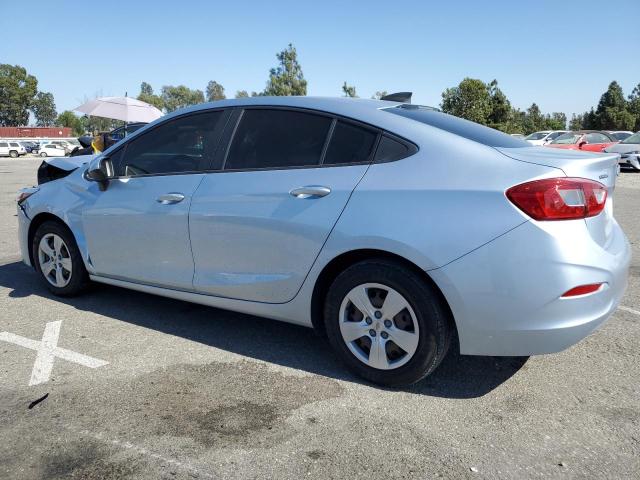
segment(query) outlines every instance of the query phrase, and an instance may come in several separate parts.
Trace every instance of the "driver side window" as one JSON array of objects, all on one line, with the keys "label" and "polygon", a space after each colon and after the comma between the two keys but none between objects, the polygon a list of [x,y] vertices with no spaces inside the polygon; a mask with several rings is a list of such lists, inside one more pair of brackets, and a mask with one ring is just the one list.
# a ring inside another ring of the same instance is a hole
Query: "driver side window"
[{"label": "driver side window", "polygon": [[223,111],[210,111],[202,113],[193,114],[171,120],[157,127],[127,143],[122,155],[117,155],[117,159],[112,159],[116,176],[133,176],[177,173],[196,172],[206,168],[212,158],[218,143]]},{"label": "driver side window", "polygon": [[603,135],[599,133],[588,133],[586,137],[586,141],[590,144],[607,143],[608,139]]}]

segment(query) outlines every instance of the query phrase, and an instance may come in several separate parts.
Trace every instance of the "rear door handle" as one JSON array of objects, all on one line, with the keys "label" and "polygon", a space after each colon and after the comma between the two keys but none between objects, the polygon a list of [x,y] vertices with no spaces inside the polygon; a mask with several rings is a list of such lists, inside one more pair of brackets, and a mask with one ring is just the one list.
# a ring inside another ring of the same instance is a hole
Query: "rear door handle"
[{"label": "rear door handle", "polygon": [[186,197],[180,193],[168,193],[159,196],[156,200],[159,203],[164,205],[175,204],[181,202]]},{"label": "rear door handle", "polygon": [[310,185],[293,189],[289,192],[292,196],[303,199],[314,197],[316,198],[323,197],[331,193],[331,189],[325,186]]}]

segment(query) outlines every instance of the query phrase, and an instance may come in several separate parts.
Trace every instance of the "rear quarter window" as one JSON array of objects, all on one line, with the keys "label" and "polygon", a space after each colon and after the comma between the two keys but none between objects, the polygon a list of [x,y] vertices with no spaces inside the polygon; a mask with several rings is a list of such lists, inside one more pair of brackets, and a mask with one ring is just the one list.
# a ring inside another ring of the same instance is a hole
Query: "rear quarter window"
[{"label": "rear quarter window", "polygon": [[391,162],[405,158],[416,153],[418,149],[415,145],[406,143],[397,139],[392,138],[385,134],[381,139],[378,146],[375,157],[374,162],[379,163]]},{"label": "rear quarter window", "polygon": [[377,137],[377,132],[354,125],[338,121],[333,132],[330,142],[323,164],[327,165],[365,163],[370,161],[371,154]]},{"label": "rear quarter window", "polygon": [[531,147],[531,145],[527,142],[491,128],[460,118],[437,111],[426,107],[403,105],[382,110],[390,113],[414,120],[419,122],[454,134],[473,141],[492,147],[515,148]]}]

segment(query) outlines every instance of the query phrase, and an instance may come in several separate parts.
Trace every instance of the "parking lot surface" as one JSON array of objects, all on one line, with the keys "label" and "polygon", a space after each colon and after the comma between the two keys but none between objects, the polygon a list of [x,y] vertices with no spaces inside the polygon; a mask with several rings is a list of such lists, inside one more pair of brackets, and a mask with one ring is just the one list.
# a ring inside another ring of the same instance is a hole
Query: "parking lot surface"
[{"label": "parking lot surface", "polygon": [[601,329],[564,353],[528,358],[465,357],[453,351],[434,375],[415,386],[400,390],[383,389],[361,382],[339,365],[326,342],[308,329],[98,284],[83,296],[64,300],[50,295],[31,269],[20,263],[16,236],[15,195],[18,188],[35,184],[39,158],[0,159],[0,465],[0,478],[156,479],[161,478],[293,478],[640,478],[640,174],[621,173],[614,198],[615,214],[631,241],[634,255],[627,292],[621,307]]}]

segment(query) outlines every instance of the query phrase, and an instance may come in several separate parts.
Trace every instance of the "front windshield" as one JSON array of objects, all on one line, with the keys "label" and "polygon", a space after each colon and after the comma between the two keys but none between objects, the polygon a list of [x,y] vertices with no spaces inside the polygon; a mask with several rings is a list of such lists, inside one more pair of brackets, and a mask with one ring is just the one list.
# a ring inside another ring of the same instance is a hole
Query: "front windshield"
[{"label": "front windshield", "polygon": [[634,134],[625,139],[621,142],[619,143],[628,144],[640,144],[640,132],[638,132]]},{"label": "front windshield", "polygon": [[526,137],[525,139],[528,140],[539,140],[545,138],[548,134],[548,132],[534,132]]},{"label": "front windshield", "polygon": [[566,133],[558,137],[550,143],[555,144],[572,144],[577,143],[578,139],[583,135],[579,133],[575,133],[569,132],[571,133]]}]

